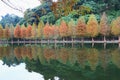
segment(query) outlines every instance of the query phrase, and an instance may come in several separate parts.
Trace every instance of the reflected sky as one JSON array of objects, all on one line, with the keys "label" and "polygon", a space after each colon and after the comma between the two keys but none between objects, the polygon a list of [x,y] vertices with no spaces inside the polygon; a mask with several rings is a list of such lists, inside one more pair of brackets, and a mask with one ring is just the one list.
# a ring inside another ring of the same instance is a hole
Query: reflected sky
[{"label": "reflected sky", "polygon": [[11,67],[13,66],[9,67],[6,65],[3,66],[2,64],[4,63],[1,61],[0,62],[0,80],[10,80],[8,79],[13,80],[44,80],[42,75],[39,74],[34,72],[29,73],[25,68],[25,64],[23,63],[15,67]]},{"label": "reflected sky", "polygon": [[[59,47],[59,46],[55,48],[53,46],[49,46],[43,45],[42,46],[38,45],[23,45],[19,46],[13,45],[15,46],[3,45],[5,46],[0,46],[0,80],[44,80],[89,80],[119,80],[120,70],[120,49],[119,49],[115,47],[106,49],[98,48],[94,48],[82,47],[84,48],[76,47],[72,47],[74,48],[68,47]],[[4,62],[4,66],[3,64]]]}]

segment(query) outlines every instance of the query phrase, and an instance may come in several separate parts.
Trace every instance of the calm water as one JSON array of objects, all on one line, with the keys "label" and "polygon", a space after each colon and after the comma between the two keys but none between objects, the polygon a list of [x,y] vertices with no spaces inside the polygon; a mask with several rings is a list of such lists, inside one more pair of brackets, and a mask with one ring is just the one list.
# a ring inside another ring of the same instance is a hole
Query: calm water
[{"label": "calm water", "polygon": [[102,46],[98,45],[93,48],[92,48],[88,45],[84,47],[81,48],[80,46],[70,47],[69,45],[65,47],[59,46],[55,47],[53,46],[41,45],[43,46],[37,45],[22,45],[18,46],[14,45],[13,46],[9,45],[0,45],[0,80],[120,80],[120,49],[115,45],[110,45],[106,48],[108,49],[103,49]]}]

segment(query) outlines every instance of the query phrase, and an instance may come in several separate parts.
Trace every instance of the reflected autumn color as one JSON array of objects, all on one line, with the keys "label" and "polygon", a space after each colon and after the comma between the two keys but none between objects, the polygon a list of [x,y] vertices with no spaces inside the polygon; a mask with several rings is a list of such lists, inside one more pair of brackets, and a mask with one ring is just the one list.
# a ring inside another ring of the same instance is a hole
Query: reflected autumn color
[{"label": "reflected autumn color", "polygon": [[80,67],[85,68],[85,65],[87,64],[85,64],[87,60],[87,53],[86,49],[80,49],[76,50],[76,52],[77,62],[82,66]]},{"label": "reflected autumn color", "polygon": [[111,54],[109,49],[105,49],[101,50],[101,52],[99,54],[99,58],[101,67],[105,70],[108,66],[109,62],[110,64],[111,58]]},{"label": "reflected autumn color", "polygon": [[17,60],[18,61],[23,61],[27,59],[32,60],[39,60],[41,64],[51,64],[51,61],[57,61],[61,63],[62,64],[70,66],[75,66],[73,65],[79,64],[79,67],[83,69],[85,69],[86,66],[89,66],[91,70],[96,70],[96,67],[99,66],[100,66],[105,69],[107,68],[109,63],[112,61],[112,63],[116,65],[119,69],[120,67],[120,58],[119,58],[120,56],[119,49],[117,49],[110,51],[110,49],[107,49],[99,50],[95,48],[64,48],[66,47],[59,48],[55,48],[48,46],[32,45],[16,46],[12,46],[11,48],[8,44],[7,46],[0,46],[0,59],[2,60],[6,58],[6,60],[12,59],[11,61]]},{"label": "reflected autumn color", "polygon": [[120,67],[120,49],[116,49],[111,52],[112,57],[112,61],[119,69]]},{"label": "reflected autumn color", "polygon": [[[24,63],[26,64],[26,68],[29,72],[33,71],[42,74],[46,80],[51,79],[52,79],[56,76],[57,76],[62,80],[75,80],[73,79],[77,80],[79,79],[86,80],[85,77],[87,77],[91,80],[95,80],[102,76],[101,78],[102,80],[106,77],[101,75],[101,74],[105,75],[110,76],[113,76],[118,78],[120,77],[112,74],[113,75],[111,75],[112,71],[111,69],[117,69],[117,71],[119,71],[120,65],[120,49],[107,49],[89,48],[85,47],[79,48],[75,47],[70,48],[66,47],[58,47],[54,48],[53,46],[48,46],[42,45],[44,46],[38,45],[32,45],[29,44],[25,45],[19,45],[21,46],[12,45],[14,46],[4,45],[5,46],[1,45],[0,48],[0,60],[2,60],[4,65],[5,64],[9,66],[16,66],[20,64],[20,63]],[[111,78],[107,77],[107,80],[111,80],[109,79]],[[91,76],[89,78],[88,73]],[[81,77],[81,78],[78,77],[82,76]],[[96,77],[93,76],[95,75]],[[109,71],[110,73],[108,73]],[[86,74],[87,72],[88,74]],[[118,74],[120,74],[119,72]]]},{"label": "reflected autumn color", "polygon": [[87,60],[92,70],[95,70],[97,66],[99,58],[98,57],[99,52],[98,51],[97,49],[91,48],[92,49],[88,49],[87,58]]}]

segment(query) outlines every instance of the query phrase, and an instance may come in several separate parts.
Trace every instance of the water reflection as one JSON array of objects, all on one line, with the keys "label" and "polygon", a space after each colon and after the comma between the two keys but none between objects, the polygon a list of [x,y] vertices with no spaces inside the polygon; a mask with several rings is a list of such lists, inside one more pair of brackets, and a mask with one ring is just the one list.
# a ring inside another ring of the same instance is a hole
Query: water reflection
[{"label": "water reflection", "polygon": [[120,70],[120,49],[116,48],[108,49],[88,48],[87,47],[81,48],[70,48],[62,47],[54,48],[51,46],[29,45],[19,46],[15,46],[3,45],[5,46],[0,46],[0,58],[3,62],[5,64],[9,66],[16,66],[20,64],[21,63],[25,63],[26,65],[26,69],[30,72],[34,71],[43,75],[45,80],[51,79],[49,80],[56,80],[54,79],[56,76],[59,77],[59,80],[81,80],[79,79],[86,80],[108,80],[119,80]]}]

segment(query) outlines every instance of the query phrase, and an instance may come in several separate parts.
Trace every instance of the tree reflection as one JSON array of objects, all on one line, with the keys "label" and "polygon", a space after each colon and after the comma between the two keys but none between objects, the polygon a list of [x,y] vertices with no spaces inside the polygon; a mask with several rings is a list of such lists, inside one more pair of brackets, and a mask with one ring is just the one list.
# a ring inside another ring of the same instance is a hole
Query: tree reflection
[{"label": "tree reflection", "polygon": [[101,67],[105,69],[104,70],[106,69],[111,60],[111,56],[110,51],[109,49],[105,49],[101,50],[101,51],[99,55],[99,59]]},{"label": "tree reflection", "polygon": [[99,61],[98,54],[99,54],[97,49],[93,48],[89,49],[88,48],[87,59],[87,60],[92,70],[95,70],[98,64],[98,59]]},{"label": "tree reflection", "polygon": [[116,49],[111,52],[112,57],[112,61],[119,69],[120,67],[120,49]]},{"label": "tree reflection", "polygon": [[48,62],[53,59],[56,59],[55,52],[55,50],[50,48],[45,48],[43,52],[45,58]]},{"label": "tree reflection", "polygon": [[[9,66],[15,66],[23,62],[26,64],[26,68],[29,72],[33,71],[39,73],[43,75],[45,80],[51,79],[49,80],[54,80],[55,75],[56,76],[60,78],[59,80],[95,80],[100,78],[98,77],[104,77],[99,79],[102,79],[106,76],[102,76],[105,75],[109,76],[112,74],[108,72],[111,70],[109,69],[115,69],[118,71],[120,71],[118,68],[120,68],[120,50],[118,49],[107,49],[101,50],[94,48],[73,48],[59,47],[54,48],[50,46],[45,47],[47,46],[33,45],[15,46],[11,46],[7,45],[9,46],[0,46],[0,58],[3,62]],[[107,80],[112,80],[108,78]],[[112,76],[115,76],[113,73]],[[112,60],[112,64],[111,62]],[[119,72],[118,74],[120,74]],[[95,74],[95,78],[94,76]],[[116,66],[118,67],[115,67]]]},{"label": "tree reflection", "polygon": [[76,52],[77,62],[82,66],[80,67],[85,68],[87,56],[87,52],[86,49],[82,48],[83,49],[79,49],[76,51],[77,53]]}]

